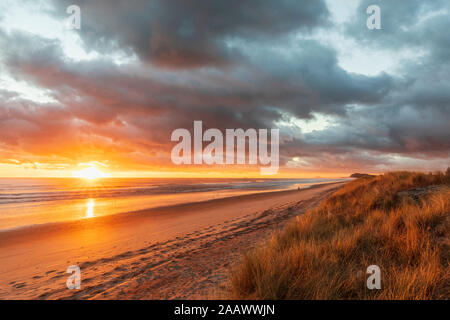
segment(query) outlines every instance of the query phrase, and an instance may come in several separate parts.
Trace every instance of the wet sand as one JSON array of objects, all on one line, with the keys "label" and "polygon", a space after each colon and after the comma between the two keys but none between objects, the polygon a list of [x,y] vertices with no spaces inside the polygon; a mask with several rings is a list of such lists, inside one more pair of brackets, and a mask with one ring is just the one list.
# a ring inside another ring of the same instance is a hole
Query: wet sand
[{"label": "wet sand", "polygon": [[[334,183],[314,186],[308,189],[254,194],[180,205],[87,219],[70,222],[41,225],[12,231],[0,232],[0,299],[186,299],[223,297],[227,275],[231,267],[238,262],[242,253],[268,239],[274,229],[280,227],[290,218],[314,206],[345,183]],[[66,286],[67,275],[66,270],[72,264],[81,268],[81,290],[69,290]]]}]

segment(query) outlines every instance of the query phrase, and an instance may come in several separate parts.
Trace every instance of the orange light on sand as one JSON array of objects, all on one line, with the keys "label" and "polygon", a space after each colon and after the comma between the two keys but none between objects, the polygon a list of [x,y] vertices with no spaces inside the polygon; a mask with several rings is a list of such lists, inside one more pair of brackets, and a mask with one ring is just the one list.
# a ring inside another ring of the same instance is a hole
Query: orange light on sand
[{"label": "orange light on sand", "polygon": [[86,218],[90,218],[94,217],[94,211],[95,203],[94,199],[89,199],[86,204]]},{"label": "orange light on sand", "polygon": [[89,167],[73,173],[73,177],[87,179],[91,180],[101,178],[105,178],[110,176],[109,174],[105,173],[93,166]]}]

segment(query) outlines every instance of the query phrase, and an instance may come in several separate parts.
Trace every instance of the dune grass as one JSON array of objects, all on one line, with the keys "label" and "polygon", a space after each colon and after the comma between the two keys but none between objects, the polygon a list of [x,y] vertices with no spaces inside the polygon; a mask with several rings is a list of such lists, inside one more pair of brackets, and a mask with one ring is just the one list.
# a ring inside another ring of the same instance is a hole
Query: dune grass
[{"label": "dune grass", "polygon": [[[428,174],[411,172],[395,172],[373,177],[362,178],[352,181],[325,200],[316,208],[298,216],[281,231],[276,233],[268,243],[245,254],[241,263],[233,270],[230,281],[230,298],[241,299],[450,299],[450,240],[450,169],[445,173]],[[366,285],[366,268],[371,265],[378,265],[381,270],[381,289],[369,290]]]}]

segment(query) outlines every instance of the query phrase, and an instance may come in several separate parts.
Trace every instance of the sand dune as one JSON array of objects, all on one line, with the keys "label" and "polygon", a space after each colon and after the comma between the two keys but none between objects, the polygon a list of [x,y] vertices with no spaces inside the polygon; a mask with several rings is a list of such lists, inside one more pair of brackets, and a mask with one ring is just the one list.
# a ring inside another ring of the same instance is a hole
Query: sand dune
[{"label": "sand dune", "polygon": [[[164,299],[221,297],[220,285],[224,283],[230,267],[239,260],[241,253],[269,237],[272,230],[281,225],[287,219],[313,206],[344,183],[317,185],[309,189],[255,194],[115,215],[81,220],[73,222],[44,225],[0,233],[0,299]],[[78,265],[81,269],[81,290],[70,290],[66,288],[67,268],[71,265]]]}]

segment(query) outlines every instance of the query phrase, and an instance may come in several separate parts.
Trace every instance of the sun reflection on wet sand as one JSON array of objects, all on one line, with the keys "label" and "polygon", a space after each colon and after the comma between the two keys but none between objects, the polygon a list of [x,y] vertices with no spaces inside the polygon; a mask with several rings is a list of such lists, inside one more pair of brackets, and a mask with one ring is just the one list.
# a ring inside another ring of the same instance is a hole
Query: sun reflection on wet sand
[{"label": "sun reflection on wet sand", "polygon": [[88,199],[86,206],[86,218],[90,218],[94,217],[94,211],[95,203],[94,199]]}]

